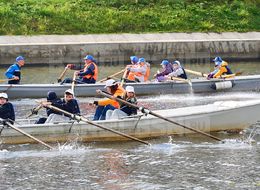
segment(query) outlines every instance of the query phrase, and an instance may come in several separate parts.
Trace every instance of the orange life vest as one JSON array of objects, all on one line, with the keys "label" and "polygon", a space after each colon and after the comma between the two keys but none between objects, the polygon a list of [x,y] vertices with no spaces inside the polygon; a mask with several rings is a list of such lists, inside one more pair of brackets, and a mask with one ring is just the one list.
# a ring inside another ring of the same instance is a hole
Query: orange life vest
[{"label": "orange life vest", "polygon": [[[103,99],[98,101],[98,105],[103,106],[109,105],[109,104],[113,106],[118,109],[120,108],[120,104],[116,101],[111,99]],[[119,85],[118,86],[118,87],[114,94],[112,95],[115,97],[119,97],[117,96],[123,97],[125,93],[125,92],[124,88]]]},{"label": "orange life vest", "polygon": [[135,76],[142,77],[143,75],[144,79],[144,82],[148,80],[150,75],[150,64],[149,63],[145,63],[141,65],[138,66],[141,67],[145,65],[146,65],[146,71],[144,75],[142,72],[135,72]]},{"label": "orange life vest", "polygon": [[147,68],[144,78],[144,81],[147,81],[149,79],[150,73],[150,65],[151,64],[147,63],[146,62]]},{"label": "orange life vest", "polygon": [[93,62],[89,62],[91,63],[86,64],[83,70],[83,72],[86,72],[91,64],[93,64],[95,68],[94,69],[94,74],[92,75],[93,74],[89,74],[82,77],[88,79],[94,78],[92,79],[97,80],[98,73],[98,69],[97,65]]}]

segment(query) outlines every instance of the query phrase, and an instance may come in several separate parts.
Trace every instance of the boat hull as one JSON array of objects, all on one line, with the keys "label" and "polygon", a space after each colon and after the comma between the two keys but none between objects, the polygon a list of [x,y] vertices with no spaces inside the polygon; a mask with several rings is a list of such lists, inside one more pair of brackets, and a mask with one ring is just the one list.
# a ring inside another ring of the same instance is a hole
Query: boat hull
[{"label": "boat hull", "polygon": [[[233,79],[225,79],[227,80],[217,79],[210,80],[202,79],[192,79],[192,86],[185,82],[175,82],[171,81],[158,83],[160,82],[136,83],[130,83],[128,84],[134,86],[137,95],[165,94],[192,93],[206,93],[220,91],[260,91],[260,75],[255,75],[253,76],[243,76],[237,77]],[[56,92],[58,96],[63,96],[64,91],[69,88],[71,88],[71,84],[62,84],[64,85],[56,84],[32,84],[12,85],[0,85],[0,92],[7,92],[10,98],[41,98],[46,97],[48,91],[52,91]],[[77,97],[81,97],[96,96],[96,89],[104,89],[104,83],[98,83],[96,84],[79,84],[75,86],[75,93]],[[216,89],[216,85],[225,81],[229,81],[233,84],[229,87],[225,86],[225,88]]]},{"label": "boat hull", "polygon": [[[247,101],[251,103],[237,103],[231,102],[225,103],[220,103],[198,106],[166,110],[155,111],[156,113],[189,127],[205,132],[232,131],[239,131],[244,129],[255,123],[259,118],[258,114],[260,111],[260,101]],[[78,123],[73,123],[42,124],[40,125],[30,124],[22,126],[19,128],[45,142],[60,142],[75,141],[75,140],[84,142],[99,141],[108,141],[129,140],[116,134],[82,122]],[[194,133],[194,132],[150,115],[146,116],[142,116],[138,123],[138,118],[129,118],[118,120],[97,121],[96,123],[108,128],[143,139],[178,134],[185,134]],[[10,128],[4,128],[1,133],[1,142],[4,144],[13,144],[34,143],[34,141],[28,137],[24,136]]]}]

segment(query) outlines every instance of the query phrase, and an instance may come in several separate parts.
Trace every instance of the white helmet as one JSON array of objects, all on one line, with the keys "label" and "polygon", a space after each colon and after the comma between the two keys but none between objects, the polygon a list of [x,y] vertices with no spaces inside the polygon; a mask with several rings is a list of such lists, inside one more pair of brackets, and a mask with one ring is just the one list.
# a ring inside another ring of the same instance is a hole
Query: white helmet
[{"label": "white helmet", "polygon": [[8,95],[5,93],[0,93],[0,98],[3,98],[8,99]]},{"label": "white helmet", "polygon": [[135,93],[134,88],[133,86],[127,86],[126,89],[127,92],[130,92]]},{"label": "white helmet", "polygon": [[116,81],[114,79],[111,79],[107,80],[104,88],[109,87],[110,87],[116,84]]}]

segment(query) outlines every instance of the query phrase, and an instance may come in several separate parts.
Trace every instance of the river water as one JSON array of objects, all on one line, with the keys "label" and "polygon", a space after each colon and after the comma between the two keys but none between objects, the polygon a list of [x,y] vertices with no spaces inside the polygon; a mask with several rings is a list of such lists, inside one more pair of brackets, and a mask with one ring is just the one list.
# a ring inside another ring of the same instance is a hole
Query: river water
[{"label": "river water", "polygon": [[[124,142],[96,143],[83,143],[75,141],[64,143],[54,143],[55,150],[47,150],[39,144],[7,145],[0,144],[0,189],[109,189],[113,190],[128,189],[194,189],[198,190],[211,189],[260,189],[260,126],[257,122],[251,129],[238,134],[219,133],[215,135],[225,140],[223,144],[199,135],[169,136],[148,140],[151,146],[147,146],[131,141]],[[260,94],[256,92],[242,92],[238,93],[194,94],[165,95],[138,97],[140,103],[151,109],[159,109],[207,104],[217,101],[234,100],[240,101],[245,100],[256,100],[260,98]],[[32,81],[42,83],[55,82],[57,73],[61,72],[63,68],[23,68],[24,84]],[[36,104],[34,99],[11,100],[15,107],[17,118],[24,118]],[[240,63],[236,65],[235,70],[240,70],[250,74],[260,74],[259,63]],[[87,107],[87,102],[94,100],[96,98],[79,98],[81,110],[85,114],[90,114],[94,111]],[[123,68],[119,66],[116,68],[100,67],[101,72],[106,76]],[[189,65],[193,69],[199,71],[200,65]],[[31,79],[32,75],[36,79]],[[41,111],[40,115],[45,113]]]}]

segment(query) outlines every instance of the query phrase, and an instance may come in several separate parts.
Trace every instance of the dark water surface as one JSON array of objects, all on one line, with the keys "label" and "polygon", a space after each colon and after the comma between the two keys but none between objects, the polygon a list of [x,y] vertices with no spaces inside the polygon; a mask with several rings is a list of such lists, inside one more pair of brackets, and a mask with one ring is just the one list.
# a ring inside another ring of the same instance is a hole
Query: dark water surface
[{"label": "dark water surface", "polygon": [[[148,140],[151,146],[146,146],[135,142],[87,143],[81,143],[76,141],[60,144],[54,143],[55,150],[47,150],[39,144],[7,145],[0,144],[0,189],[107,189],[116,190],[125,189],[129,190],[142,189],[194,189],[198,190],[211,189],[260,189],[260,126],[257,122],[251,129],[252,134],[244,132],[240,134],[231,134],[223,133],[213,134],[225,140],[224,144],[215,141],[199,135],[171,136]],[[191,106],[212,103],[216,101],[234,100],[238,101],[260,99],[260,93],[253,92],[237,93],[195,94],[185,94],[138,97],[139,103],[151,109],[159,109]],[[47,83],[57,80],[56,74],[62,71],[62,68],[23,68],[25,73],[24,82],[28,83],[32,82]],[[34,99],[12,100],[15,107],[17,118],[24,118],[36,104]],[[258,64],[241,63],[235,66],[249,74],[260,74],[260,70]],[[88,107],[88,103],[96,98],[79,98],[80,106],[83,114],[93,114],[94,110]],[[104,76],[121,69],[121,67],[115,68],[105,67],[100,69]],[[199,65],[189,65],[195,70],[199,70]],[[45,115],[43,109],[39,115]]]}]

